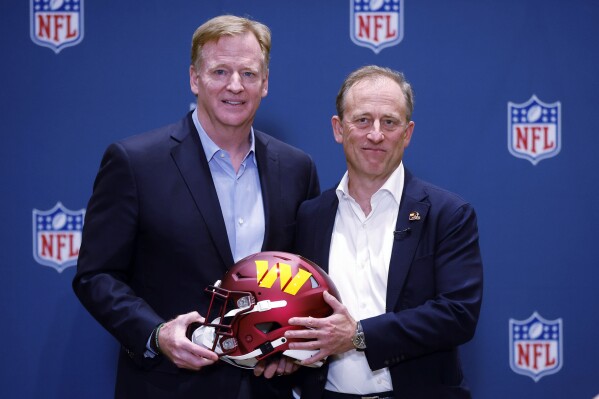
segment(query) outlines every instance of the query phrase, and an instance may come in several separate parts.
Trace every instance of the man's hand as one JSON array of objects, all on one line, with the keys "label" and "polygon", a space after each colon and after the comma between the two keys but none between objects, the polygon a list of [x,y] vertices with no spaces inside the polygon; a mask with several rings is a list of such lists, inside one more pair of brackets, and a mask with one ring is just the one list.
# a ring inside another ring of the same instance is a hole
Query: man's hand
[{"label": "man's hand", "polygon": [[191,312],[191,313],[180,315],[176,318],[165,323],[160,329],[158,336],[160,351],[174,363],[177,367],[194,370],[200,370],[201,368],[212,364],[218,360],[218,355],[212,351],[202,346],[192,343],[186,336],[187,327],[194,322],[204,322],[204,318],[197,312]]},{"label": "man's hand", "polygon": [[295,360],[283,355],[279,357],[271,357],[261,361],[255,366],[254,371],[254,376],[259,376],[264,375],[265,378],[269,379],[276,375],[279,376],[288,375],[298,370],[300,365],[293,361]]},{"label": "man's hand", "polygon": [[329,355],[340,354],[348,351],[354,348],[352,341],[352,337],[354,336],[357,322],[353,319],[346,307],[342,304],[332,295],[327,292],[323,292],[323,297],[333,310],[333,314],[327,318],[295,317],[289,319],[289,324],[294,325],[307,327],[307,329],[299,330],[290,330],[285,333],[285,337],[289,339],[306,339],[311,341],[301,342],[290,342],[289,349],[320,350],[315,355],[301,362],[302,365],[309,365],[324,359]]}]

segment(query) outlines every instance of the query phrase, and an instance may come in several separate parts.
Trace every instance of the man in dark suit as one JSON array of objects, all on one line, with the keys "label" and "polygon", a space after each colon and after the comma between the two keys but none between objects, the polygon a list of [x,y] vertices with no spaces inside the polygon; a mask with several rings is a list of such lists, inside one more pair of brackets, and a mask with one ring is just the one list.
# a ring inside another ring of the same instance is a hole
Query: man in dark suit
[{"label": "man in dark suit", "polygon": [[[319,186],[314,164],[306,154],[251,127],[261,99],[268,93],[268,66],[271,41],[269,28],[257,22],[233,16],[221,16],[208,21],[197,29],[193,36],[190,81],[192,91],[197,97],[197,109],[177,123],[111,144],[104,155],[87,210],[78,265],[73,287],[82,304],[122,345],[118,366],[115,398],[262,398],[271,393],[264,386],[266,379],[250,376],[250,372],[219,362],[215,353],[190,341],[185,334],[190,323],[202,321],[210,298],[203,289],[220,279],[234,262],[250,254],[264,250],[290,251],[292,245],[296,214],[300,203],[319,194]],[[270,367],[270,378],[276,368]]]},{"label": "man in dark suit", "polygon": [[286,332],[287,338],[306,338],[312,341],[289,344],[291,349],[320,349],[319,353],[303,363],[310,364],[328,356],[328,367],[311,371],[303,368],[300,373],[308,374],[301,388],[302,398],[348,399],[364,397],[426,399],[469,398],[470,394],[463,377],[457,347],[473,338],[479,314],[482,292],[482,267],[476,218],[473,208],[458,196],[418,179],[403,167],[402,158],[414,131],[412,89],[401,73],[376,66],[368,66],[351,73],[345,81],[337,98],[337,114],[332,120],[335,140],[343,145],[348,170],[338,186],[303,204],[298,215],[295,251],[314,261],[329,273],[341,295],[342,303],[325,293],[325,300],[334,308],[334,314],[326,318],[291,318],[289,323],[309,328]]}]

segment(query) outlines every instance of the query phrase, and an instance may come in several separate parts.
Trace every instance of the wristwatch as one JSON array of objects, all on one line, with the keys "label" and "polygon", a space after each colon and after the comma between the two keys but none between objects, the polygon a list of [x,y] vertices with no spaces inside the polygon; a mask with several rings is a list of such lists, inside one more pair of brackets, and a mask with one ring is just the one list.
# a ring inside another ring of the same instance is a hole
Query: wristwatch
[{"label": "wristwatch", "polygon": [[355,333],[353,337],[352,338],[352,342],[354,346],[357,351],[364,351],[366,348],[365,337],[360,321],[358,321],[356,327]]}]

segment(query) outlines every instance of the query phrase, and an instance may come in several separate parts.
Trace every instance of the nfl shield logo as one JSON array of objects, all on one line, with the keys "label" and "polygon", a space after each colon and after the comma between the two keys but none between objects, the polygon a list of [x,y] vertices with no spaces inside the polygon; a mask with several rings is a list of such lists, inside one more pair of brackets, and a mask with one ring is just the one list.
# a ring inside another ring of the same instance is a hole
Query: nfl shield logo
[{"label": "nfl shield logo", "polygon": [[84,0],[30,0],[30,35],[33,42],[41,46],[48,47],[52,49],[57,54],[64,48],[76,45],[83,40],[83,4]]},{"label": "nfl shield logo", "polygon": [[357,45],[370,48],[377,54],[383,49],[398,44],[403,38],[403,6],[404,0],[350,0],[350,36],[353,42]]},{"label": "nfl shield logo", "polygon": [[41,211],[33,208],[32,220],[33,222],[33,257],[38,263],[55,268],[58,272],[62,272],[66,268],[76,264],[80,248],[85,209],[77,211],[71,211],[58,202],[53,208],[47,211]]},{"label": "nfl shield logo", "polygon": [[543,319],[536,311],[528,319],[521,321],[513,319],[509,319],[510,349],[510,367],[515,373],[530,376],[536,383],[544,376],[556,373],[560,370],[563,364],[563,352],[562,347],[563,341],[562,318],[551,321]]},{"label": "nfl shield logo", "polygon": [[556,156],[560,152],[561,146],[561,103],[546,104],[533,95],[527,102],[520,104],[508,102],[508,146],[510,153],[516,157],[529,160],[534,165],[544,159]]}]

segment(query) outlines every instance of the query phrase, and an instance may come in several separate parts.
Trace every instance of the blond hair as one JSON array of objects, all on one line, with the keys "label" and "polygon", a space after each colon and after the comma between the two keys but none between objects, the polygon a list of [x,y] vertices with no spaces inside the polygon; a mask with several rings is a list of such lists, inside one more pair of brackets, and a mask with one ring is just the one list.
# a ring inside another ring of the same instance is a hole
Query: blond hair
[{"label": "blond hair", "polygon": [[218,41],[221,37],[241,35],[250,32],[255,36],[260,46],[264,58],[263,63],[265,70],[268,68],[270,58],[271,40],[271,33],[269,28],[265,25],[256,21],[245,18],[232,15],[222,15],[209,20],[197,28],[192,37],[191,56],[191,65],[199,68],[202,61],[202,50],[204,45],[209,42]]}]

